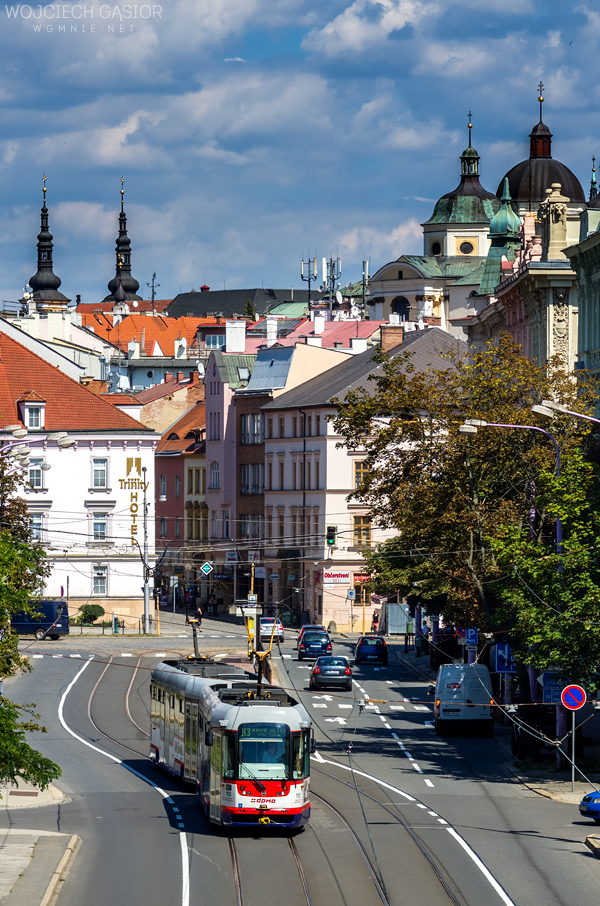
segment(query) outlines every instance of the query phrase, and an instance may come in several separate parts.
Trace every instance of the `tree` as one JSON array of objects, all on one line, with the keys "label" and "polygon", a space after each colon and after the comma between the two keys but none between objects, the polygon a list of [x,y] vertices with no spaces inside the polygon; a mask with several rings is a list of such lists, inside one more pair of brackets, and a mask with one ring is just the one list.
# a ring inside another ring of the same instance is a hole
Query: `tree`
[{"label": "tree", "polygon": [[250,298],[248,298],[244,307],[243,312],[244,317],[254,321],[256,317],[257,311],[256,307]]},{"label": "tree", "polygon": [[[548,609],[523,590],[518,563],[538,598],[555,605],[563,587],[579,571],[585,572],[585,605],[600,625],[600,590],[594,569],[599,529],[589,504],[598,493],[595,441],[587,424],[564,415],[552,426],[563,464],[563,476],[557,479],[555,448],[545,435],[527,429],[482,427],[470,438],[457,430],[466,418],[516,426],[532,424],[531,405],[555,398],[572,410],[591,413],[595,398],[593,386],[564,372],[558,360],[539,365],[522,356],[519,345],[506,335],[470,357],[451,356],[446,370],[416,372],[408,356],[386,359],[372,392],[353,390],[339,406],[334,425],[349,451],[364,452],[366,471],[361,486],[350,496],[371,508],[375,522],[396,532],[395,537],[365,554],[372,578],[371,590],[382,593],[398,590],[406,596],[417,593],[422,602],[442,600],[446,620],[490,632],[510,632],[521,662],[544,666],[551,662],[558,634],[561,638],[562,663],[579,663],[582,675],[600,655],[600,636],[568,631],[566,615],[547,620]],[[561,513],[565,532],[564,565],[555,544],[556,514]],[[569,600],[579,613],[584,586],[573,581]]]},{"label": "tree", "polygon": [[[0,680],[31,669],[28,659],[20,654],[18,648],[18,636],[9,629],[10,617],[21,610],[34,614],[41,584],[49,569],[43,549],[32,543],[25,501],[17,495],[24,479],[23,470],[7,464],[7,456],[0,456]],[[27,745],[25,733],[34,731],[47,732],[36,721],[37,715],[29,704],[19,705],[0,695],[0,783],[15,782],[20,778],[44,789],[61,774],[60,767]]]}]

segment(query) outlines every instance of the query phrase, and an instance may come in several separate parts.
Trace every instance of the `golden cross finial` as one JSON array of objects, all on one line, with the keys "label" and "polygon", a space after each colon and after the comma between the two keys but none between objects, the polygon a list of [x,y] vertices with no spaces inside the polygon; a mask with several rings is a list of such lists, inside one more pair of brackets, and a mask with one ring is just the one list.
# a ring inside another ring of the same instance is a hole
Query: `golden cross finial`
[{"label": "golden cross finial", "polygon": [[471,147],[471,135],[472,125],[471,118],[472,120],[472,115],[471,111],[469,111],[468,116],[468,123],[469,147]]},{"label": "golden cross finial", "polygon": [[121,196],[121,201],[122,207],[123,209],[124,199],[124,177],[121,177],[121,188],[120,192]]},{"label": "golden cross finial", "polygon": [[592,167],[592,171],[595,172],[595,156],[592,157],[592,162],[593,166]]},{"label": "golden cross finial", "polygon": [[538,87],[539,89],[539,95],[538,100],[540,104],[540,123],[542,120],[542,107],[544,99],[543,94],[543,82],[540,80]]},{"label": "golden cross finial", "polygon": [[43,178],[43,196],[44,202],[45,204],[46,191],[47,191],[45,183],[46,183],[46,176],[44,173]]}]

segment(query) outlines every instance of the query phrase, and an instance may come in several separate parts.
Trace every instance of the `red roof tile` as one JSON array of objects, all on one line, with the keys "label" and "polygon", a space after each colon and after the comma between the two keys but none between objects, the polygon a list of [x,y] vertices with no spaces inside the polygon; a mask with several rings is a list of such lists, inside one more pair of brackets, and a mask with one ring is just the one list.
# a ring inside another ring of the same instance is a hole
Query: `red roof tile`
[{"label": "red roof tile", "polygon": [[188,448],[192,440],[186,436],[192,432],[203,430],[206,424],[205,405],[205,401],[198,401],[174,423],[165,431],[157,447],[156,453],[173,452],[180,452]]},{"label": "red roof tile", "polygon": [[0,427],[22,422],[17,401],[36,393],[36,400],[45,400],[45,429],[49,431],[111,431],[126,432],[131,431],[152,433],[137,421],[66,375],[4,333],[0,333]]}]

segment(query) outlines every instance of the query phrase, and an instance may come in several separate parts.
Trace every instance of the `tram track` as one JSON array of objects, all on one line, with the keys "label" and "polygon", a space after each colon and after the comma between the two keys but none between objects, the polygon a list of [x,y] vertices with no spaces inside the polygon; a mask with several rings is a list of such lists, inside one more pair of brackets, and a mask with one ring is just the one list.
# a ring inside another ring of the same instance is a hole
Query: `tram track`
[{"label": "tram track", "polygon": [[[150,761],[149,755],[124,743],[118,739],[103,731],[98,725],[92,714],[92,708],[94,697],[109,667],[113,666],[114,658],[112,655],[106,663],[102,672],[98,678],[88,698],[87,711],[87,715],[90,722],[96,731],[102,736],[116,745]],[[129,697],[134,680],[139,668],[141,660],[141,655],[138,659],[136,666],[125,694],[125,711],[128,718],[134,727],[149,739],[150,735],[138,725],[131,715],[129,704]]]},{"label": "tram track", "polygon": [[[292,837],[288,837],[287,841],[298,876],[304,900],[303,906],[314,906],[305,872],[300,855],[294,840]],[[243,895],[241,877],[238,855],[235,839],[229,835],[228,843],[232,866],[232,873],[234,882],[236,906],[246,906]]]}]

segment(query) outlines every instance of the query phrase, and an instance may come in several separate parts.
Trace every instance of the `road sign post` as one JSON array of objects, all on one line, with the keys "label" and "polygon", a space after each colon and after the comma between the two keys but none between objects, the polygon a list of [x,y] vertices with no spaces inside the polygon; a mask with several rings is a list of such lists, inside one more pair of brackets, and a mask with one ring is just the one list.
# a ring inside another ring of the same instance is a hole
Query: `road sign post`
[{"label": "road sign post", "polygon": [[581,686],[574,684],[570,684],[563,689],[561,695],[561,699],[563,706],[572,712],[572,747],[571,770],[571,792],[574,792],[575,772],[575,741],[576,721],[575,712],[584,706],[586,702],[586,692]]}]

